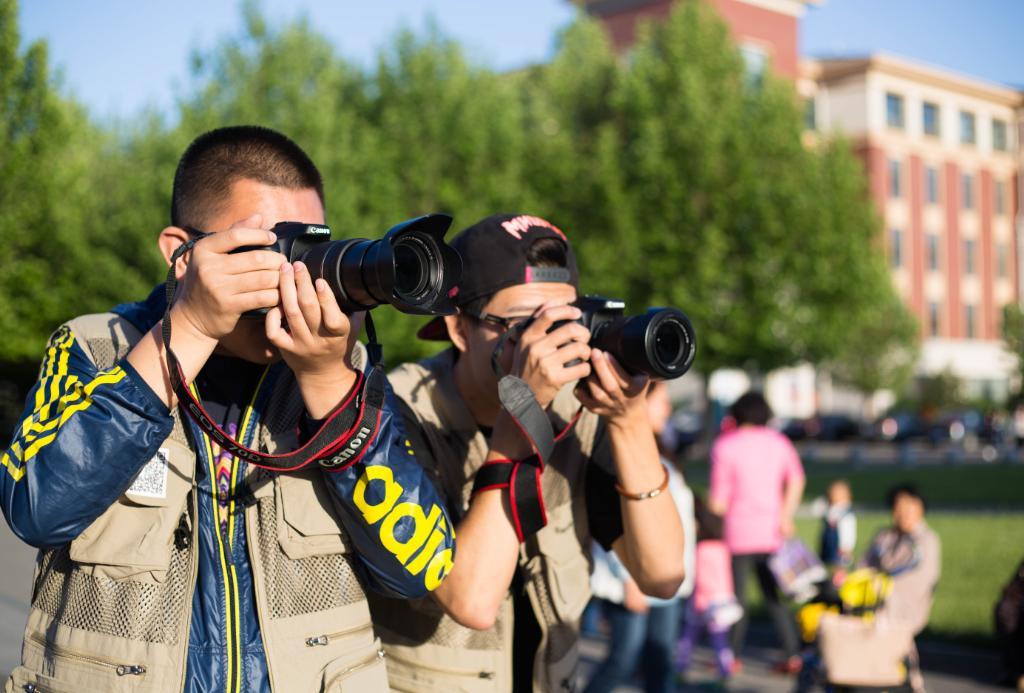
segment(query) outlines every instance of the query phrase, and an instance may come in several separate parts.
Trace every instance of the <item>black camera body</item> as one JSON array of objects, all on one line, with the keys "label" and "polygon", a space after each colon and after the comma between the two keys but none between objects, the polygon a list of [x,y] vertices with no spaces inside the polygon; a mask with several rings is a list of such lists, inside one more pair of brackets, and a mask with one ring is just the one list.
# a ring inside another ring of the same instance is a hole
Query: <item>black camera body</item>
[{"label": "black camera body", "polygon": [[691,322],[683,312],[674,308],[649,308],[643,315],[625,316],[625,303],[621,300],[591,295],[579,297],[573,304],[583,312],[578,322],[591,332],[589,345],[613,355],[620,364],[632,373],[645,373],[656,378],[673,379],[682,376],[692,366],[696,353],[696,337]]},{"label": "black camera body", "polygon": [[272,228],[278,239],[270,246],[246,246],[233,252],[268,249],[283,254],[289,262],[302,261],[308,268],[313,279],[322,278],[329,284],[342,310],[348,313],[370,309],[385,302],[406,313],[424,315],[447,315],[456,312],[449,295],[461,276],[462,267],[461,256],[442,240],[452,221],[447,214],[429,214],[395,225],[379,240],[360,238],[332,241],[330,228],[324,225],[282,221]]}]

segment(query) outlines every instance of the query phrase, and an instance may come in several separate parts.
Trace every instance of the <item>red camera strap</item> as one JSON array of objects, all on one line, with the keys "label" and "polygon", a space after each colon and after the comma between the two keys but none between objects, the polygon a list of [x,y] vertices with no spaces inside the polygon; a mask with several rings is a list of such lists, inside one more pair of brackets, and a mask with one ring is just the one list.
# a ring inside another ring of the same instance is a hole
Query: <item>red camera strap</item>
[{"label": "red camera strap", "polygon": [[178,398],[180,408],[214,441],[223,449],[253,465],[273,471],[292,471],[303,468],[315,462],[332,471],[340,471],[356,463],[370,446],[378,431],[384,405],[386,380],[380,362],[381,351],[370,316],[367,313],[366,326],[369,341],[368,349],[371,364],[366,374],[360,374],[354,387],[346,399],[328,415],[319,429],[303,446],[289,453],[270,455],[245,446],[233,438],[212,420],[187,385],[178,360],[171,349],[171,321],[169,315],[177,285],[175,269],[176,260],[191,249],[200,238],[194,238],[179,247],[172,256],[166,283],[166,305],[162,325],[162,336],[166,354],[171,385]]},{"label": "red camera strap", "polygon": [[559,434],[554,435],[550,421],[527,384],[516,376],[505,376],[499,382],[499,398],[504,408],[533,449],[534,454],[521,460],[501,459],[489,461],[476,472],[472,494],[486,490],[504,488],[508,489],[514,529],[520,543],[547,525],[547,516],[542,494],[541,477],[545,464],[553,452],[556,444],[570,432],[581,414],[580,409]]}]

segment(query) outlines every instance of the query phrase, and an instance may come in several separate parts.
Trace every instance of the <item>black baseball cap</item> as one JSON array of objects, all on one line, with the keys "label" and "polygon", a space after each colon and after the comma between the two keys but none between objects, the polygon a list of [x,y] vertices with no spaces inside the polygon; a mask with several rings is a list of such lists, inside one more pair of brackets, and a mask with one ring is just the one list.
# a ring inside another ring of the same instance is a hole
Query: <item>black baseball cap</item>
[{"label": "black baseball cap", "polygon": [[[498,214],[485,218],[462,231],[449,243],[463,258],[463,271],[459,284],[453,289],[450,298],[460,309],[479,299],[488,297],[507,287],[538,282],[568,283],[578,288],[578,270],[571,246],[563,232],[552,223],[540,217],[520,214]],[[552,238],[564,244],[566,251],[566,267],[532,267],[527,260],[528,251],[535,241],[544,238]],[[418,331],[417,336],[425,340],[447,340],[448,334],[443,318],[438,316]]]}]

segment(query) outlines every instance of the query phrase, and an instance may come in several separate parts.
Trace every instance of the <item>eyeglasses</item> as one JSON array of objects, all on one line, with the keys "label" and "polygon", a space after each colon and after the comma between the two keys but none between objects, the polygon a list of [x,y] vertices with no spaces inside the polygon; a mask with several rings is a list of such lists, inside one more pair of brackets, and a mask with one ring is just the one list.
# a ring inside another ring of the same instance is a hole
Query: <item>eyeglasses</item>
[{"label": "eyeglasses", "polygon": [[524,324],[533,317],[531,315],[513,316],[504,317],[488,313],[477,314],[468,312],[464,312],[466,316],[477,321],[491,324],[501,328],[503,332],[507,332]]}]

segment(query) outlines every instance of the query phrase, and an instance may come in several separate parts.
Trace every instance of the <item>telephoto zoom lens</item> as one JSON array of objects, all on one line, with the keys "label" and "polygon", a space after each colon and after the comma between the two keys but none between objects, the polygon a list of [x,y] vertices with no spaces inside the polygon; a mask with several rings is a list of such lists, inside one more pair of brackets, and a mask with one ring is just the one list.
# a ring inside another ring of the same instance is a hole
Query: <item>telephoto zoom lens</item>
[{"label": "telephoto zoom lens", "polygon": [[675,308],[651,308],[645,314],[634,316],[621,316],[594,326],[590,345],[612,354],[628,371],[635,373],[645,373],[654,377],[669,379],[680,377],[691,367],[696,354],[696,340],[693,328],[685,314]]},{"label": "telephoto zoom lens", "polygon": [[451,314],[456,311],[448,295],[461,277],[461,256],[444,242],[443,237],[451,222],[451,217],[443,214],[431,214],[399,224],[391,229],[380,240],[352,239],[312,244],[299,257],[309,268],[314,279],[321,277],[327,280],[343,311],[350,312],[369,309],[386,302],[404,313],[427,315]]}]

